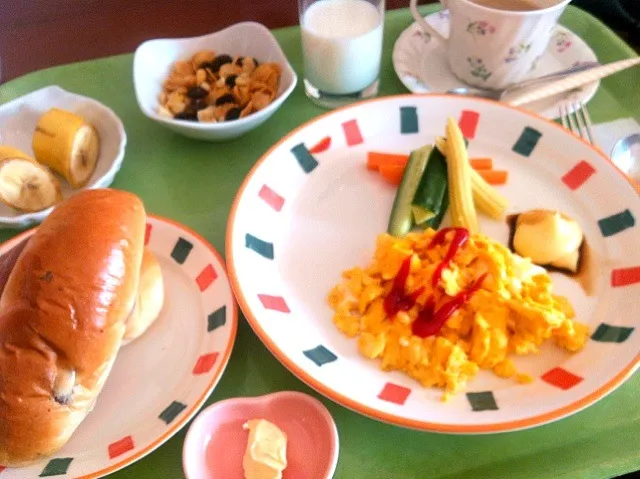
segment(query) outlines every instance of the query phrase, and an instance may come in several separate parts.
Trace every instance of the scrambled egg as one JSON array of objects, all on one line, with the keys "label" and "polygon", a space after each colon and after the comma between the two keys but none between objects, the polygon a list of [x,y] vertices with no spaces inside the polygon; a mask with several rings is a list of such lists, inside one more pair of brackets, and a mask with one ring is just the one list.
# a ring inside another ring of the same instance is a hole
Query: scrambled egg
[{"label": "scrambled egg", "polygon": [[[342,333],[357,340],[359,352],[365,357],[378,360],[382,369],[403,371],[426,387],[439,387],[445,390],[443,400],[463,389],[480,368],[493,371],[496,375],[523,383],[532,381],[529,376],[518,372],[509,356],[534,354],[545,340],[553,339],[558,346],[572,352],[580,350],[589,338],[588,327],[573,320],[574,312],[567,298],[553,294],[551,280],[546,270],[513,253],[503,245],[481,234],[472,235],[443,271],[438,287],[432,288],[431,281],[434,271],[446,254],[450,240],[432,248],[427,248],[436,231],[430,229],[420,233],[411,233],[400,239],[385,234],[378,236],[373,262],[365,268],[356,267],[342,273],[343,281],[329,292],[328,301],[335,313],[332,321]],[[411,325],[430,296],[434,295],[437,305],[469,287],[484,273],[488,273],[480,290],[448,319],[437,335],[424,338],[413,335]],[[398,312],[393,319],[385,313],[384,300],[402,263],[410,254],[411,265],[405,291],[413,291],[420,287],[426,288],[411,310]]]}]

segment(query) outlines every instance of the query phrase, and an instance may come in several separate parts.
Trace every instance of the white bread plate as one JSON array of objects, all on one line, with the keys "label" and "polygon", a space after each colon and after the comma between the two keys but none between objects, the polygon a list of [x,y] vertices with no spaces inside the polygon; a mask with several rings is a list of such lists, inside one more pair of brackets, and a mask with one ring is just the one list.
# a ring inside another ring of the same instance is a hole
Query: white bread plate
[{"label": "white bread plate", "polygon": [[[5,468],[0,464],[0,479],[34,479],[53,476],[58,479],[103,477],[132,464],[151,453],[177,434],[196,414],[208,399],[226,369],[234,343],[238,324],[237,307],[229,284],[224,262],[214,247],[194,231],[170,219],[147,214],[146,246],[156,257],[161,267],[165,297],[160,315],[142,336],[121,348],[103,389],[100,393],[93,409],[60,451],[23,468]],[[0,245],[0,258],[23,240],[36,232],[33,227]],[[131,477],[138,477],[136,472],[131,472]],[[158,473],[158,477],[168,477]]]},{"label": "white bread plate", "polygon": [[[53,85],[35,91],[6,103],[0,106],[0,144],[15,147],[33,156],[32,140],[36,125],[41,115],[50,109],[55,107],[78,114],[97,129],[100,140],[100,151],[96,168],[92,176],[84,187],[74,190],[67,181],[59,177],[63,197],[66,199],[82,189],[102,188],[111,185],[123,161],[127,137],[121,120],[110,108],[93,99],[67,91],[58,86]],[[0,228],[26,228],[39,223],[52,211],[53,207],[33,213],[23,213],[0,202]]]},{"label": "white bread plate", "polygon": [[[177,39],[155,39],[144,42],[136,50],[134,57],[133,78],[136,97],[140,108],[147,117],[176,132],[190,138],[211,141],[224,141],[239,137],[262,124],[272,116],[292,92],[297,83],[297,76],[272,33],[264,26],[255,22],[242,22],[204,36]],[[246,117],[226,122],[206,123],[168,118],[157,113],[159,95],[173,63],[178,60],[187,59],[199,50],[214,50],[218,54],[249,56],[256,58],[260,63],[277,62],[283,69],[276,98],[265,108]]]}]

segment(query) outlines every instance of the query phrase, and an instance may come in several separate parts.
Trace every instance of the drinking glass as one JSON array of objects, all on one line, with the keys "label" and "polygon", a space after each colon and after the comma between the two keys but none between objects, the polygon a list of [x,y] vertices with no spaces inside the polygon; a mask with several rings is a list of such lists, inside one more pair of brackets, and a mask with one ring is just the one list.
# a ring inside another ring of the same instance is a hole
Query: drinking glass
[{"label": "drinking glass", "polygon": [[306,94],[316,104],[328,108],[338,107],[352,102],[376,96],[378,92],[380,66],[382,50],[385,0],[298,0],[302,40],[304,68],[303,80]]}]

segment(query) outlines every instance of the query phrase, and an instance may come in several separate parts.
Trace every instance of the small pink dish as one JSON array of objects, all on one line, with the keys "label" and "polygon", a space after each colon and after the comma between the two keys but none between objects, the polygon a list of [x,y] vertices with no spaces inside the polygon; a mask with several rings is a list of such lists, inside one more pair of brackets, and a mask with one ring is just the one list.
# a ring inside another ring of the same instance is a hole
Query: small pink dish
[{"label": "small pink dish", "polygon": [[285,391],[257,397],[237,398],[220,401],[202,410],[193,421],[186,436],[183,449],[183,469],[188,479],[244,479],[242,460],[247,445],[248,431],[241,426],[250,419],[265,419],[276,425],[287,434],[287,467],[283,472],[283,479],[329,479],[333,476],[338,459],[339,441],[336,426],[329,412],[320,401],[304,393]]}]

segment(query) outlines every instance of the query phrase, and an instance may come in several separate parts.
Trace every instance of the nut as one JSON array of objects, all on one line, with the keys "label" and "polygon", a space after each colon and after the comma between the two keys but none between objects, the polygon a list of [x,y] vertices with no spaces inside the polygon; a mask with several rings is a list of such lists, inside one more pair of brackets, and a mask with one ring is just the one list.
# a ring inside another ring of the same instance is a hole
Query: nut
[{"label": "nut", "polygon": [[198,85],[200,85],[206,81],[207,77],[207,71],[201,68],[197,70],[196,75],[196,81]]},{"label": "nut", "polygon": [[206,108],[198,111],[197,116],[199,121],[202,122],[214,122],[216,121],[215,116],[215,108],[212,106],[210,106]]},{"label": "nut", "polygon": [[186,76],[194,74],[194,70],[191,62],[182,61],[178,61],[174,63],[173,72],[174,73],[180,76]]},{"label": "nut", "polygon": [[166,108],[167,108],[174,114],[178,114],[183,112],[186,106],[186,98],[182,93],[174,92],[170,94],[166,104]]},{"label": "nut", "polygon": [[206,50],[202,50],[193,55],[192,59],[192,63],[196,68],[200,68],[202,64],[209,63],[214,60],[216,55],[214,51]]}]

